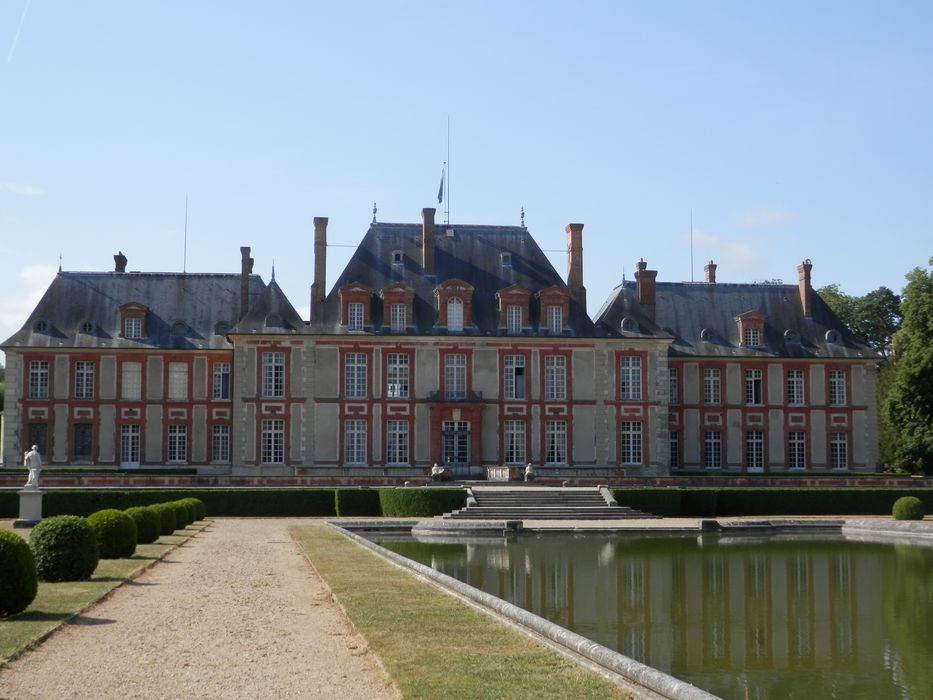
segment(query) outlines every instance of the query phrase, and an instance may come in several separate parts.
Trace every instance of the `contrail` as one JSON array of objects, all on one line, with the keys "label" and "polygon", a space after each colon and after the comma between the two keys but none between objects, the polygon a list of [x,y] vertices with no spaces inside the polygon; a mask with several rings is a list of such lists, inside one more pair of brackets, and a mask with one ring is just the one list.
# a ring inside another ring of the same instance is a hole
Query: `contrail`
[{"label": "contrail", "polygon": [[29,8],[31,4],[32,0],[27,0],[16,32],[9,51],[7,61],[8,65],[12,61],[20,34]]}]

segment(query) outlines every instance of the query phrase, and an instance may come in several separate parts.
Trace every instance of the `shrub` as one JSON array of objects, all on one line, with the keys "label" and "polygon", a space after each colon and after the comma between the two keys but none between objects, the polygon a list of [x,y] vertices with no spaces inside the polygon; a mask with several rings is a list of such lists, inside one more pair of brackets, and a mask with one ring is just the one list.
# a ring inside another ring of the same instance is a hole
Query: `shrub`
[{"label": "shrub", "polygon": [[191,497],[181,499],[181,501],[189,505],[193,513],[193,518],[191,522],[196,522],[202,520],[206,517],[206,509],[204,503],[199,499]]},{"label": "shrub", "polygon": [[0,616],[15,614],[25,609],[35,598],[38,588],[35,558],[27,542],[15,532],[0,529]]},{"label": "shrub", "polygon": [[35,559],[38,578],[48,582],[85,580],[89,578],[96,568],[99,560],[99,553],[96,535],[85,518],[78,516],[64,515],[50,517],[39,522],[32,530],[29,541]]},{"label": "shrub", "polygon": [[380,489],[378,493],[383,517],[429,517],[462,508],[466,505],[466,491],[462,489],[422,488],[396,488],[392,489]]},{"label": "shrub", "polygon": [[923,504],[918,497],[911,496],[900,497],[894,504],[892,511],[894,519],[899,520],[922,520],[925,514],[925,510]]},{"label": "shrub", "polygon": [[615,489],[611,492],[620,506],[625,506],[652,514],[670,517],[679,516],[681,512],[681,490],[677,488],[626,488],[622,489]]},{"label": "shrub", "polygon": [[158,503],[147,507],[154,510],[159,514],[160,520],[160,535],[172,535],[176,528],[176,511],[165,503]]},{"label": "shrub", "polygon": [[336,514],[341,517],[352,516],[379,516],[381,512],[379,490],[365,488],[357,489],[335,489],[335,506]]},{"label": "shrub", "polygon": [[160,535],[161,525],[161,521],[159,513],[151,507],[137,506],[126,509],[124,512],[132,518],[136,524],[138,544],[147,544],[155,542]]},{"label": "shrub", "polygon": [[184,529],[190,522],[191,512],[186,504],[176,500],[166,504],[175,511],[175,519],[176,529]]},{"label": "shrub", "polygon": [[114,509],[106,509],[91,514],[87,519],[97,537],[99,549],[99,556],[103,559],[114,559],[131,557],[135,552],[137,540],[137,528],[134,519],[125,512]]}]

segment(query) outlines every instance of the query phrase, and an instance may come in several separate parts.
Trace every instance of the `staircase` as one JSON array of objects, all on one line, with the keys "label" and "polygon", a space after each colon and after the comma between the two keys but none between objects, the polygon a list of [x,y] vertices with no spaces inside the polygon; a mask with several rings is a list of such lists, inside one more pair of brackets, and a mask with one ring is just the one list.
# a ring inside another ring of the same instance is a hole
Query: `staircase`
[{"label": "staircase", "polygon": [[472,496],[466,508],[442,515],[443,519],[468,520],[610,520],[660,517],[623,506],[610,505],[597,488],[497,487],[473,487]]}]

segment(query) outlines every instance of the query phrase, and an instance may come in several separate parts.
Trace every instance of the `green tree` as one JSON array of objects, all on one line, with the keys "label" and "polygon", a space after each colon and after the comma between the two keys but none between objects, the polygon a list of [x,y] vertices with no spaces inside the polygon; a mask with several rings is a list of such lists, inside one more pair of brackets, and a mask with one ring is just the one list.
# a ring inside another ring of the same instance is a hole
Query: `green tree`
[{"label": "green tree", "polygon": [[892,337],[901,324],[900,297],[884,285],[862,296],[853,296],[843,293],[835,283],[818,290],[819,295],[830,308],[850,329],[859,340],[887,358],[890,350]]},{"label": "green tree", "polygon": [[[895,376],[883,403],[883,413],[894,434],[893,467],[910,471],[933,473],[933,271],[917,267],[908,274],[901,305],[903,321],[893,340]],[[928,264],[933,267],[933,257]]]}]

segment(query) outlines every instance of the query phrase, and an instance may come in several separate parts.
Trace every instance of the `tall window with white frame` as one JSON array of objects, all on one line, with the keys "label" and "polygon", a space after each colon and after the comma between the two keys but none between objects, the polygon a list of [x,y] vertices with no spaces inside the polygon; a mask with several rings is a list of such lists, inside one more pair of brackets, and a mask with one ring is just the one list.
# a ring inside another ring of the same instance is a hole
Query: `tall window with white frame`
[{"label": "tall window with white frame", "polygon": [[518,465],[525,463],[525,421],[509,420],[504,422],[504,443],[505,463],[511,465]]},{"label": "tall window with white frame", "polygon": [[139,362],[124,362],[121,366],[121,400],[137,401],[142,399],[142,364]]},{"label": "tall window with white frame", "polygon": [[230,363],[224,362],[215,362],[213,366],[212,397],[216,400],[226,400],[230,399]]},{"label": "tall window with white frame", "polygon": [[445,391],[445,397],[448,399],[465,399],[467,396],[467,365],[466,354],[445,354],[445,373],[444,377],[445,381],[444,387]]},{"label": "tall window with white frame", "polygon": [[750,369],[745,371],[745,394],[746,404],[751,405],[761,405],[763,402],[763,372],[759,369]]},{"label": "tall window with white frame", "polygon": [[829,406],[842,406],[846,405],[846,374],[844,370],[829,370]]},{"label": "tall window with white frame", "polygon": [[565,356],[555,355],[547,355],[545,359],[545,400],[556,401],[561,401],[566,400],[567,395],[566,380],[567,375],[566,360]]},{"label": "tall window with white frame", "polygon": [[843,470],[848,468],[848,447],[847,434],[844,432],[832,432],[830,436],[830,464],[832,469]]},{"label": "tall window with white frame", "polygon": [[124,337],[128,339],[138,339],[142,337],[142,319],[138,318],[126,318],[124,321]]},{"label": "tall window with white frame", "polygon": [[722,443],[720,431],[704,431],[704,467],[707,469],[720,469],[722,466]]},{"label": "tall window with white frame", "polygon": [[749,470],[762,470],[764,466],[764,446],[763,431],[757,430],[750,430],[746,432],[745,456],[746,458],[746,468]]},{"label": "tall window with white frame", "polygon": [[756,347],[761,345],[761,331],[758,327],[750,328],[747,327],[743,329],[743,343],[745,346]]},{"label": "tall window with white frame", "polygon": [[211,461],[217,463],[230,463],[230,427],[226,425],[215,424],[212,429],[212,445]]},{"label": "tall window with white frame", "polygon": [[264,464],[284,464],[285,429],[285,421],[281,419],[264,419],[261,424],[261,462]]},{"label": "tall window with white frame", "polygon": [[669,434],[669,464],[670,468],[680,468],[680,463],[679,436],[677,431],[672,430]]},{"label": "tall window with white frame", "polygon": [[563,330],[563,310],[561,306],[548,306],[546,311],[547,325],[548,333],[552,335],[560,335]]},{"label": "tall window with white frame", "polygon": [[285,386],[285,356],[284,352],[272,351],[262,353],[262,398],[283,398],[285,395],[284,384]]},{"label": "tall window with white frame", "polygon": [[794,470],[801,470],[806,468],[805,431],[788,431],[788,468]]},{"label": "tall window with white frame", "polygon": [[797,369],[789,369],[786,373],[787,404],[791,406],[801,406],[805,404],[804,386],[804,374],[803,370]]},{"label": "tall window with white frame", "polygon": [[188,364],[181,362],[169,362],[168,390],[168,399],[171,401],[185,401],[188,397]]},{"label": "tall window with white frame", "polygon": [[639,401],[642,397],[642,370],[641,357],[637,356],[622,356],[620,362],[620,397],[622,401]]},{"label": "tall window with white frame", "polygon": [[678,370],[676,367],[669,367],[668,371],[669,379],[669,405],[675,405],[679,404],[679,393]]},{"label": "tall window with white frame", "polygon": [[721,402],[721,371],[717,368],[705,368],[703,375],[703,390],[704,388],[703,401],[705,405],[719,405]]},{"label": "tall window with white frame", "polygon": [[545,464],[567,464],[567,425],[565,421],[545,421]]},{"label": "tall window with white frame", "polygon": [[391,331],[394,333],[404,333],[407,326],[407,305],[403,303],[392,303],[390,309],[390,321]]},{"label": "tall window with white frame", "polygon": [[509,305],[506,310],[507,328],[507,332],[512,335],[521,333],[523,328],[522,307],[518,305]]},{"label": "tall window with white frame", "polygon": [[632,465],[642,464],[642,427],[640,422],[636,421],[622,421],[621,426],[621,459],[623,464]]},{"label": "tall window with white frame", "polygon": [[447,304],[447,327],[449,331],[458,332],[462,331],[464,326],[464,320],[463,301],[457,297],[452,297]]},{"label": "tall window with white frame", "polygon": [[28,397],[31,399],[47,399],[49,394],[49,361],[31,361],[29,366],[30,370],[29,372]]},{"label": "tall window with white frame", "polygon": [[405,399],[409,397],[409,355],[404,353],[388,353],[387,357],[386,380],[386,396],[390,399]]},{"label": "tall window with white frame", "polygon": [[409,422],[402,420],[389,420],[387,423],[386,439],[387,449],[387,464],[396,465],[404,465],[409,463]]},{"label": "tall window with white frame", "polygon": [[355,353],[351,352],[344,355],[344,397],[348,399],[360,399],[367,397],[367,355],[364,353]]},{"label": "tall window with white frame", "polygon": [[170,424],[168,428],[167,459],[168,463],[181,463],[187,460],[187,425]]},{"label": "tall window with white frame", "polygon": [[352,465],[362,465],[366,463],[366,447],[367,425],[365,420],[359,419],[349,419],[344,422],[344,463]]},{"label": "tall window with white frame", "polygon": [[75,372],[74,399],[92,399],[94,396],[94,363],[90,361],[79,361],[75,363]]},{"label": "tall window with white frame", "polygon": [[525,383],[525,357],[521,355],[506,355],[504,358],[504,370],[503,385],[504,399],[509,400],[522,400],[526,398]]},{"label": "tall window with white frame", "polygon": [[348,330],[363,330],[364,326],[364,304],[360,302],[350,302],[347,306],[347,326]]}]

